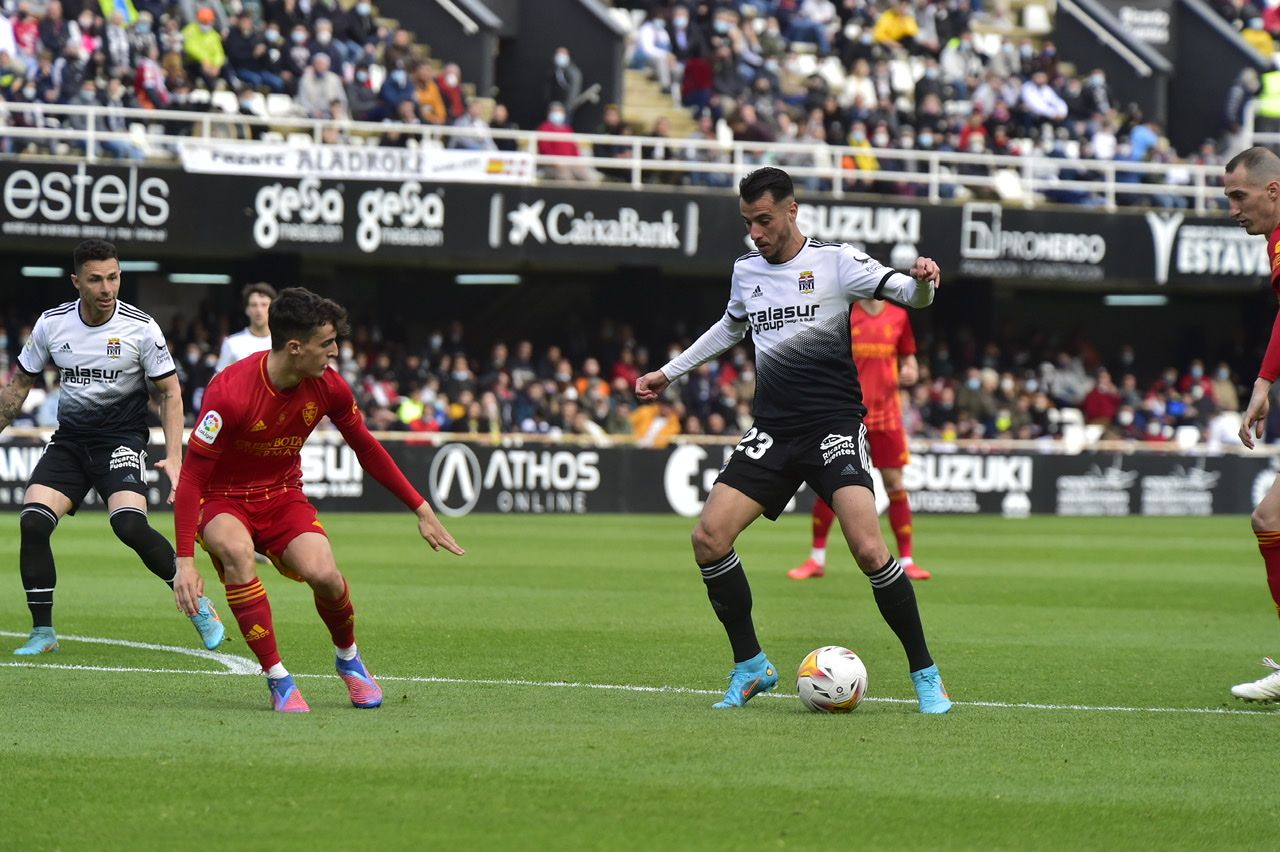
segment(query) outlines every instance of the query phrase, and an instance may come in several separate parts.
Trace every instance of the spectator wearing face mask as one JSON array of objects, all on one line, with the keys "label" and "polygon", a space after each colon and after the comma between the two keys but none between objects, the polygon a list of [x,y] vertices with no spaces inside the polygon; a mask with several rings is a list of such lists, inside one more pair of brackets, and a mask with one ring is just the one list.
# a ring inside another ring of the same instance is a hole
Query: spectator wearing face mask
[{"label": "spectator wearing face mask", "polygon": [[447,122],[454,122],[463,117],[467,112],[464,94],[462,90],[462,77],[460,66],[455,63],[448,63],[443,68],[441,74],[436,77],[436,83],[444,104]]},{"label": "spectator wearing face mask", "polygon": [[363,63],[356,66],[351,81],[345,85],[349,112],[355,121],[365,121],[377,109],[379,102],[378,95],[372,89],[369,66]]},{"label": "spectator wearing face mask", "polygon": [[344,45],[334,39],[332,22],[328,17],[316,19],[313,29],[314,33],[308,45],[313,57],[320,52],[329,56],[331,68],[340,69],[347,60],[346,49]]},{"label": "spectator wearing face mask", "polygon": [[547,75],[545,89],[547,103],[556,102],[561,104],[565,114],[567,124],[572,125],[574,113],[579,105],[582,92],[583,78],[581,70],[573,63],[567,47],[557,47],[552,58],[552,66]]},{"label": "spectator wearing face mask", "polygon": [[1271,34],[1265,29],[1262,17],[1255,15],[1247,20],[1240,34],[1241,38],[1258,53],[1268,61],[1270,61],[1275,52],[1275,42]]},{"label": "spectator wearing face mask", "polygon": [[347,16],[347,36],[349,40],[348,46],[356,48],[358,53],[363,53],[366,47],[376,45],[380,39],[378,25],[373,16],[372,4],[367,0],[358,0]]},{"label": "spectator wearing face mask", "polygon": [[266,69],[267,44],[263,36],[256,32],[252,16],[245,12],[237,20],[237,25],[228,35],[224,43],[228,63],[238,78],[246,85],[253,88],[265,87],[273,92],[285,92],[284,80]]},{"label": "spectator wearing face mask", "polygon": [[373,120],[377,120],[395,115],[400,103],[407,100],[411,100],[417,103],[413,86],[410,80],[408,71],[403,62],[397,62],[390,70],[379,91],[378,96],[380,107],[378,114]]},{"label": "spectator wearing face mask", "polygon": [[[568,117],[563,104],[559,102],[551,102],[548,108],[547,119],[536,128],[537,132],[544,135],[538,140],[538,152],[540,156],[568,157],[576,158],[580,156],[580,150],[576,141],[572,138],[573,130],[568,124]],[[575,163],[561,161],[557,163],[547,163],[542,166],[543,173],[548,177],[558,180],[573,180],[591,182],[599,182],[600,174],[590,167]]]}]

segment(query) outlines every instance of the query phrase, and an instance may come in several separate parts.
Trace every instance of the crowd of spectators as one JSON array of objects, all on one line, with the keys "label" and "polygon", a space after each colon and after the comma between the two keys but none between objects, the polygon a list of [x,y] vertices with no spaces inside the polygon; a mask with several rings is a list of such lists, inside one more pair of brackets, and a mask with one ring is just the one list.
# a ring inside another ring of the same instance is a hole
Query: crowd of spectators
[{"label": "crowd of spectators", "polygon": [[[1010,21],[976,10],[972,0],[739,0],[735,2],[653,0],[629,3],[645,13],[634,38],[631,66],[649,69],[679,107],[692,110],[701,124],[691,138],[802,144],[797,153],[761,153],[758,163],[825,168],[835,162],[838,148],[847,189],[902,195],[923,195],[925,182],[882,180],[877,172],[922,172],[924,165],[899,151],[1045,156],[1064,160],[1091,159],[1164,165],[1159,174],[1120,170],[1118,181],[1190,187],[1192,164],[1216,166],[1232,129],[1228,115],[1221,126],[1207,125],[1205,142],[1195,151],[1176,152],[1160,128],[1137,104],[1120,102],[1101,68],[1078,68],[1060,60],[1052,40],[1019,34]],[[1122,193],[1118,202],[1176,208],[1188,206],[1188,197],[1174,192],[1153,194]],[[1102,205],[1102,195],[1067,186],[1045,193],[1051,202]],[[1049,172],[1063,181],[1099,180],[1101,175],[1066,164]],[[942,195],[995,193],[990,187],[966,188],[958,181],[942,185]],[[682,152],[678,141],[667,148],[664,156],[688,159],[711,156],[704,150]],[[959,165],[955,175],[992,176],[986,164]],[[729,176],[708,173],[689,177],[691,183],[727,183]],[[810,190],[831,189],[830,179],[814,175],[805,182]],[[599,133],[631,132],[605,123]]]},{"label": "crowd of spectators", "polygon": [[[333,121],[321,138],[329,143],[347,141],[344,124],[349,121],[388,121],[421,126],[457,125],[468,131],[455,139],[457,148],[497,147],[487,132],[491,122],[469,104],[471,91],[456,63],[431,61],[409,31],[382,26],[370,0],[30,0],[5,0],[0,7],[0,101],[6,104],[87,105],[121,108],[232,112],[245,117],[243,124],[218,125],[216,133],[257,139],[266,132],[270,115],[296,115]],[[27,127],[62,127],[62,119],[38,110],[3,110],[3,124]],[[97,153],[120,159],[143,159],[145,140],[103,142]],[[57,142],[0,137],[0,152],[57,150]],[[135,122],[108,108],[96,129],[126,134]],[[492,126],[511,128],[504,106],[492,110]],[[160,125],[172,136],[190,132],[190,125],[170,121]],[[384,134],[381,144],[406,145],[406,133]],[[87,120],[73,116],[69,126],[83,131]]]},{"label": "crowd of spectators", "polygon": [[[605,319],[591,338],[536,345],[531,340],[494,341],[475,336],[456,320],[413,345],[387,338],[376,324],[357,323],[350,338],[341,342],[338,368],[354,390],[371,429],[387,431],[474,433],[532,433],[601,442],[624,435],[644,446],[663,446],[678,435],[740,436],[750,425],[755,383],[752,348],[745,342],[678,381],[657,404],[638,404],[633,393],[636,378],[685,348],[691,339],[672,340],[661,348],[638,341],[629,325]],[[1036,335],[1023,341],[979,341],[963,329],[946,338],[919,337],[919,382],[901,391],[904,423],[911,437],[943,442],[965,439],[1059,440],[1074,426],[1092,439],[1235,445],[1244,388],[1257,357],[1249,351],[1221,360],[1194,359],[1147,373],[1137,368],[1133,346],[1123,345],[1104,356],[1086,337],[1065,340]],[[174,318],[166,333],[179,368],[188,420],[199,410],[203,390],[213,375],[222,336],[238,329],[228,317]],[[49,371],[45,388],[30,395],[20,425],[53,425],[56,419],[56,371]],[[14,368],[8,360],[30,332],[29,325],[0,340],[0,384]],[[1268,425],[1269,440],[1280,440],[1279,420]]]},{"label": "crowd of spectators", "polygon": [[[924,194],[927,183],[880,179],[880,172],[918,172],[927,167],[902,151],[1038,155],[1072,161],[1082,158],[1165,165],[1159,174],[1119,171],[1117,180],[1191,187],[1189,164],[1220,165],[1218,134],[1236,130],[1231,112],[1197,151],[1179,152],[1136,104],[1120,104],[1102,69],[1079,69],[1059,60],[1053,41],[1027,36],[963,0],[649,0],[615,5],[642,7],[630,44],[632,66],[647,68],[673,98],[673,109],[689,109],[698,123],[688,140],[672,137],[668,120],[633,128],[615,108],[598,127],[583,127],[574,115],[583,95],[583,75],[564,46],[547,51],[545,120],[536,130],[565,137],[542,139],[538,150],[565,158],[546,170],[556,179],[587,181],[629,178],[629,169],[579,167],[570,160],[587,152],[570,131],[655,137],[642,151],[646,159],[728,162],[724,148],[690,146],[690,140],[791,143],[789,152],[755,151],[753,160],[788,167],[841,165],[847,190],[906,195]],[[0,6],[0,95],[6,102],[200,110],[214,109],[207,93],[234,93],[228,108],[248,118],[266,118],[266,95],[288,96],[292,113],[333,121],[321,141],[349,142],[348,120],[388,121],[421,128],[450,124],[466,131],[449,139],[455,148],[511,148],[512,140],[493,140],[491,128],[516,129],[504,104],[471,103],[458,64],[426,61],[408,30],[383,27],[370,0],[6,0]],[[653,182],[728,185],[728,174],[654,170],[644,173]],[[1120,194],[1119,202],[1184,208],[1189,197],[1173,193]],[[1087,205],[1103,204],[1100,194],[1067,186],[1046,191],[1049,201]],[[143,158],[145,141],[112,140],[99,153],[123,159]],[[14,109],[4,117],[9,124],[58,125],[55,118]],[[1062,180],[1088,180],[1099,176],[1066,161],[1049,172]],[[993,188],[944,180],[942,195],[992,194]],[[634,148],[621,142],[594,146],[594,156],[630,158]],[[381,135],[379,145],[414,145],[416,135],[401,129]],[[108,110],[99,129],[124,133],[132,123]],[[989,166],[976,161],[954,168],[957,176],[990,177]],[[258,139],[268,126],[247,121],[224,131]],[[1225,7],[1248,25],[1253,6],[1234,0]],[[810,191],[831,189],[831,178],[815,175],[803,181]],[[39,141],[0,139],[0,153]]]}]

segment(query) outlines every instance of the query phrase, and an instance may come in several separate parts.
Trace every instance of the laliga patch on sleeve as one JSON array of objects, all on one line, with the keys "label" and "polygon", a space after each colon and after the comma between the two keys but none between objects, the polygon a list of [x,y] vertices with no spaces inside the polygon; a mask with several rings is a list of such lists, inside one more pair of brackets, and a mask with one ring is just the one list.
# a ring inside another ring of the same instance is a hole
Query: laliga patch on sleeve
[{"label": "laliga patch on sleeve", "polygon": [[194,435],[207,444],[213,444],[222,427],[223,423],[221,416],[217,411],[208,411],[194,432]]}]

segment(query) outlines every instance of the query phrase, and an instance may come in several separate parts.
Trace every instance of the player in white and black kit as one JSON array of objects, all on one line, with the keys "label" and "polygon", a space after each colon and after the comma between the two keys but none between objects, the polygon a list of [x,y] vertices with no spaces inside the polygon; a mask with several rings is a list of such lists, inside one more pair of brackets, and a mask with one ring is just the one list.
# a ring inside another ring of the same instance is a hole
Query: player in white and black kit
[{"label": "player in white and black kit", "polygon": [[720,321],[671,362],[637,379],[636,394],[642,400],[654,400],[674,380],[736,345],[750,329],[756,350],[755,422],[739,443],[713,487],[692,535],[694,552],[714,610],[727,631],[735,661],[728,690],[717,708],[738,707],[777,684],[778,676],[755,636],[750,587],[733,545],[740,533],[762,514],[775,520],[803,482],[833,507],[855,560],[870,580],[880,613],[904,646],[921,713],[945,713],[952,707],[927,646],[911,582],[885,545],[875,507],[862,400],[851,350],[849,311],[853,301],[875,297],[915,308],[929,305],[940,282],[940,269],[930,258],[918,257],[907,275],[888,268],[850,246],[808,239],[796,228],[797,203],[788,173],[767,166],[749,174],[740,184],[740,211],[756,250],[735,261],[727,311]]},{"label": "player in white and black kit", "polygon": [[270,350],[272,345],[268,321],[270,307],[277,294],[275,288],[265,283],[254,283],[246,286],[242,292],[245,313],[249,321],[249,326],[239,332],[227,336],[223,341],[215,368],[215,374],[236,362],[255,353]]},{"label": "player in white and black kit", "polygon": [[[111,243],[94,239],[79,243],[73,255],[75,273],[70,277],[80,297],[42,313],[18,357],[18,369],[11,384],[0,392],[0,432],[14,420],[36,379],[51,362],[62,375],[57,427],[26,488],[20,519],[20,571],[34,627],[27,642],[13,653],[27,655],[58,651],[58,640],[51,621],[56,574],[50,538],[61,517],[74,513],[91,487],[107,504],[112,532],[139,555],[146,567],[171,586],[175,572],[175,551],[167,539],[148,524],[145,475],[146,468],[148,380],[157,387],[167,458],[156,463],[170,478],[169,503],[180,476],[183,416],[180,388],[171,354],[158,324],[144,312],[117,299],[121,278],[117,251]],[[221,643],[225,630],[207,598],[202,598],[198,612],[191,618],[206,647],[213,649]]]}]

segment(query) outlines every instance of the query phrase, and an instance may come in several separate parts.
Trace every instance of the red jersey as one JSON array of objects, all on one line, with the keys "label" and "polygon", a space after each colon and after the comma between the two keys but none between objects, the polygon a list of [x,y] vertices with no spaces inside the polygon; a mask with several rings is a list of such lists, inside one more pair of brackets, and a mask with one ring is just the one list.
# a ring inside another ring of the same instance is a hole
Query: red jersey
[{"label": "red jersey", "polygon": [[899,387],[899,358],[915,354],[916,346],[907,311],[899,306],[887,303],[879,314],[873,316],[855,302],[850,311],[852,352],[862,390],[862,399],[868,410],[864,420],[868,431],[892,431],[903,429]]},{"label": "red jersey", "polygon": [[363,421],[350,388],[337,372],[326,368],[324,378],[308,378],[286,392],[273,387],[266,370],[267,352],[259,352],[232,365],[216,376],[206,390],[200,415],[188,441],[189,451],[216,457],[219,462],[204,491],[204,495],[226,496],[250,502],[269,499],[289,489],[302,489],[300,449],[323,416],[328,416],[344,435]]},{"label": "red jersey", "polygon": [[302,488],[301,449],[321,418],[327,415],[356,454],[363,468],[413,511],[424,502],[388,454],[367,429],[349,386],[335,370],[326,369],[322,378],[306,378],[296,387],[282,391],[272,384],[266,366],[269,352],[260,352],[240,360],[217,375],[206,390],[196,428],[192,430],[175,502],[176,551],[179,557],[192,556],[201,498],[217,496],[245,502],[265,501]]},{"label": "red jersey", "polygon": [[[1259,377],[1274,382],[1280,374],[1280,313],[1278,313],[1274,324],[1269,343],[1259,370]],[[1270,269],[1270,281],[1273,290],[1280,299],[1280,226],[1271,233],[1268,240],[1267,253]]]}]

